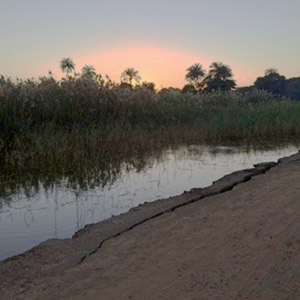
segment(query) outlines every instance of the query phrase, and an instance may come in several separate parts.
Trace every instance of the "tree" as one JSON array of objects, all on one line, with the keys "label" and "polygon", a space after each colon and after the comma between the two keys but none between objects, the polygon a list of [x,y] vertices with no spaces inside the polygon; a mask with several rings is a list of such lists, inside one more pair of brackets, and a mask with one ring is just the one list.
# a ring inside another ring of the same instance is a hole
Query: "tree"
[{"label": "tree", "polygon": [[132,85],[124,81],[122,81],[119,86],[121,89],[133,89]]},{"label": "tree", "polygon": [[67,72],[67,77],[70,75],[68,74],[75,70],[75,64],[72,59],[73,58],[63,58],[60,62],[60,67],[63,73]]},{"label": "tree", "polygon": [[285,87],[286,81],[285,77],[279,74],[277,69],[275,68],[270,68],[266,70],[265,71],[265,76],[263,77],[258,77],[254,83],[254,87],[258,89],[264,90],[277,95],[284,95],[285,93]]},{"label": "tree", "polygon": [[233,75],[232,71],[230,67],[222,63],[218,62],[214,62],[210,65],[209,69],[209,73],[203,81],[203,85],[205,86],[204,91],[208,92],[217,91],[217,90],[222,91],[227,91],[231,90],[235,88],[236,84],[235,80],[233,80]]},{"label": "tree", "polygon": [[126,68],[121,75],[121,79],[125,81],[125,82],[129,82],[129,83],[132,87],[132,82],[133,80],[137,82],[138,84],[141,79],[141,78],[138,73],[138,71],[133,68]]},{"label": "tree", "polygon": [[277,76],[279,75],[278,70],[277,68],[269,68],[265,70],[265,76],[275,76],[273,75]]},{"label": "tree", "polygon": [[157,92],[156,91],[155,87],[155,83],[153,82],[148,82],[144,81],[143,83],[142,81],[141,87],[146,89],[152,92],[153,93]]},{"label": "tree", "polygon": [[296,78],[291,78],[286,80],[285,83],[285,96],[286,96],[294,100],[300,100],[300,77]]},{"label": "tree", "polygon": [[185,93],[191,93],[195,94],[197,91],[194,85],[190,84],[186,84],[182,89],[182,92]]},{"label": "tree", "polygon": [[195,63],[188,68],[186,69],[187,73],[185,77],[185,80],[195,87],[197,90],[197,88],[201,88],[201,84],[206,72],[205,71],[202,67],[202,65],[198,63]]},{"label": "tree", "polygon": [[90,78],[92,78],[96,76],[96,71],[94,66],[90,65],[86,65],[83,67],[82,68],[81,73],[82,71],[82,76],[92,77]]}]

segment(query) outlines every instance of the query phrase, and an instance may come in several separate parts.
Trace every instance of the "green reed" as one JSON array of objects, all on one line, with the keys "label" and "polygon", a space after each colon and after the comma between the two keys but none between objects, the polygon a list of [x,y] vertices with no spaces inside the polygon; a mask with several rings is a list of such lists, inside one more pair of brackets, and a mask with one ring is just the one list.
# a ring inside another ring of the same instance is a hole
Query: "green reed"
[{"label": "green reed", "polygon": [[[277,98],[260,90],[242,94],[236,92],[204,94],[183,93],[179,90],[169,89],[157,93],[141,87],[131,88],[119,86],[98,76],[94,78],[74,77],[57,82],[51,77],[43,77],[38,80],[13,81],[4,77],[0,78],[0,181],[9,178],[13,180],[35,174],[57,174],[70,178],[75,175],[83,178],[94,178],[99,170],[106,170],[116,162],[129,161],[134,157],[142,157],[149,153],[167,146],[183,143],[251,143],[257,141],[279,141],[300,138],[300,104],[286,99]],[[114,174],[104,173],[100,177],[99,181]]]}]

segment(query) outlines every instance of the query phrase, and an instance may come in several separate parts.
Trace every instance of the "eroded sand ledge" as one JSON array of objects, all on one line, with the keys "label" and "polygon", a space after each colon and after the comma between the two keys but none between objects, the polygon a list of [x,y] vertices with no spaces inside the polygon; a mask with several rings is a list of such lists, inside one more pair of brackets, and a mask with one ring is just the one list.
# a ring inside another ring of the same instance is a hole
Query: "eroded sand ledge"
[{"label": "eroded sand ledge", "polygon": [[235,172],[216,181],[212,186],[202,189],[195,189],[178,196],[145,204],[131,210],[127,213],[96,224],[87,226],[75,234],[72,239],[60,240],[50,240],[21,255],[0,262],[0,299],[114,299],[300,299],[300,224],[299,220],[300,216],[300,153],[273,163],[260,164],[251,169]]}]

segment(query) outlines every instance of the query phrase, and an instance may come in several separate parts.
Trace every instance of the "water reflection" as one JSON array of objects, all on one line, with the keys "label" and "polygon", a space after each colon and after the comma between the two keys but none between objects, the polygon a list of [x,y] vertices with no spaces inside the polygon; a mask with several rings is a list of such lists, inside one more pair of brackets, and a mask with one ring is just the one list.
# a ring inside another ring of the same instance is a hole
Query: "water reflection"
[{"label": "water reflection", "polygon": [[209,185],[215,180],[236,170],[252,167],[254,163],[269,161],[275,161],[279,158],[297,152],[297,146],[290,146],[269,150],[229,147],[207,147],[191,145],[164,151],[159,155],[152,156],[148,158],[139,158],[133,161],[118,164],[108,170],[93,171],[85,176],[79,173],[79,178],[58,176],[58,178],[44,177],[40,179],[28,178],[24,181],[10,183],[6,182],[2,183],[1,191],[3,195],[0,199],[0,259],[20,253],[50,238],[65,238],[70,237],[79,229],[90,223],[94,223],[122,213],[139,204],[179,194],[194,187],[204,187]]}]

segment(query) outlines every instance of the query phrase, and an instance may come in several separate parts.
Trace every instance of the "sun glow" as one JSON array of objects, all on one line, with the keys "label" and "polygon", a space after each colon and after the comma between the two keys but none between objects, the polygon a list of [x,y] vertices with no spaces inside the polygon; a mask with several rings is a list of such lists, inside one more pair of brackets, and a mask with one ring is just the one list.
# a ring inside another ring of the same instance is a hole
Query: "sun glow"
[{"label": "sun glow", "polygon": [[[196,55],[186,52],[153,45],[129,45],[116,48],[114,48],[103,51],[91,52],[85,55],[73,57],[76,64],[76,71],[79,72],[84,65],[93,65],[96,69],[97,73],[99,73],[103,76],[108,75],[114,82],[120,82],[120,75],[127,67],[132,67],[139,71],[139,75],[142,77],[142,81],[154,82],[157,88],[168,87],[177,87],[182,88],[185,83],[185,79],[186,69],[191,65],[197,62],[203,65],[204,69],[208,70],[211,63],[217,60],[204,53]],[[229,64],[232,69],[238,85],[246,85],[252,82],[250,76],[236,66]],[[58,79],[63,76],[60,70],[56,67],[54,74]],[[225,65],[228,62],[224,61]]]},{"label": "sun glow", "polygon": [[[76,70],[78,73],[85,64],[92,65],[95,67],[97,72],[104,76],[106,74],[114,81],[119,82],[121,73],[128,67],[132,67],[139,71],[142,81],[154,82],[158,88],[171,86],[178,87],[182,87],[185,83],[184,78],[187,67],[196,62],[202,63],[204,68],[208,67],[210,60],[204,55],[197,56],[179,51],[173,50],[150,45],[152,46],[129,46],[91,53],[87,55],[77,57],[73,57],[76,64]],[[54,73],[57,77],[61,77],[63,75],[57,68]]]}]

